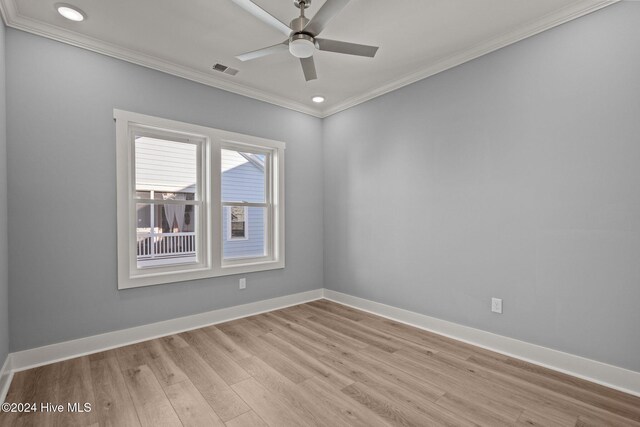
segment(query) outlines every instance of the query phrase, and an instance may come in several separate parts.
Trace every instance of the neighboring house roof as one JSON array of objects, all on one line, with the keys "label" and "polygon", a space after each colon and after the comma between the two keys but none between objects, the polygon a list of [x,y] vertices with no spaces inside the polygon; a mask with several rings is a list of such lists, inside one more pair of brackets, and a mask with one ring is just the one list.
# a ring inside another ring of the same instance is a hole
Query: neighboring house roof
[{"label": "neighboring house roof", "polygon": [[265,157],[263,156],[259,156],[255,154],[251,153],[238,153],[241,155],[257,167],[260,171],[264,171],[265,163]]}]

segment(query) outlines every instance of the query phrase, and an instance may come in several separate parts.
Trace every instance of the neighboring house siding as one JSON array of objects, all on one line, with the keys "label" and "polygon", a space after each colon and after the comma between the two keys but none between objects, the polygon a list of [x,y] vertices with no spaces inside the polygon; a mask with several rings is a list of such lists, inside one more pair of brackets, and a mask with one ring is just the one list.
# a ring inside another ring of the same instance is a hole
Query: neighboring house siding
[{"label": "neighboring house siding", "polygon": [[[226,170],[223,163],[222,192],[223,200],[230,201],[237,201],[260,202],[264,201],[264,172],[260,167],[250,162],[246,162]],[[248,208],[248,240],[228,240],[229,212],[228,208],[223,210],[223,247],[225,258],[255,256],[260,256],[264,254],[264,208]]]},{"label": "neighboring house siding", "polygon": [[177,192],[194,193],[197,176],[197,149],[195,145],[161,140],[150,138],[138,138],[135,145],[136,169],[136,186],[137,190],[165,192]]}]

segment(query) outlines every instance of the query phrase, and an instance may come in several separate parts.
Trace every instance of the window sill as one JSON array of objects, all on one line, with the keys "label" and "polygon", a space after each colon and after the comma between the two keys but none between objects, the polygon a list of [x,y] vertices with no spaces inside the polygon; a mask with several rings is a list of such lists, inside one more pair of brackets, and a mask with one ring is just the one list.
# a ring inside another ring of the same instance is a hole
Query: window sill
[{"label": "window sill", "polygon": [[264,262],[249,263],[224,266],[215,271],[210,268],[197,268],[179,272],[143,274],[134,276],[120,277],[118,283],[119,290],[181,282],[233,275],[280,269],[286,268],[284,261],[266,261]]}]

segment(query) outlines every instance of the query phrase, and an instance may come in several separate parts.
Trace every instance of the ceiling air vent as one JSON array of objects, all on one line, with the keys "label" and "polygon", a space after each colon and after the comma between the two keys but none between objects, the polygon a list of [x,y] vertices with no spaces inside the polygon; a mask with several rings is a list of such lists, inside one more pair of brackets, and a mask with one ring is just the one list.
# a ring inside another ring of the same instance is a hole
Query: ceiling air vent
[{"label": "ceiling air vent", "polygon": [[238,73],[238,70],[228,67],[219,63],[217,63],[211,68],[216,71],[224,73],[224,74],[235,75]]}]

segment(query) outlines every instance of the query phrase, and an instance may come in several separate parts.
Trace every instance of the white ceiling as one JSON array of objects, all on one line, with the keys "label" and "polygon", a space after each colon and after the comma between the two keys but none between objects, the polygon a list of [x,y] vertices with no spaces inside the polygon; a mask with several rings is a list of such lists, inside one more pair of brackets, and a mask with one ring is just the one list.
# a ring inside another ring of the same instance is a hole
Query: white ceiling
[{"label": "white ceiling", "polygon": [[[318,77],[315,81],[305,82],[298,60],[286,53],[242,63],[234,55],[275,44],[285,40],[281,33],[253,17],[229,0],[64,0],[83,10],[89,18],[80,24],[65,20],[54,9],[55,0],[0,0],[3,17],[8,25],[214,86],[321,117],[326,116],[484,54],[618,1],[616,0],[352,0],[327,26],[321,37],[380,46],[376,57],[371,59],[318,51],[314,56]],[[291,0],[253,0],[286,24],[299,12]],[[211,66],[218,62],[239,70],[235,77],[212,71]],[[325,0],[314,0],[306,15],[311,18]],[[325,96],[327,101],[319,106],[311,103],[311,97],[318,94]]]}]

